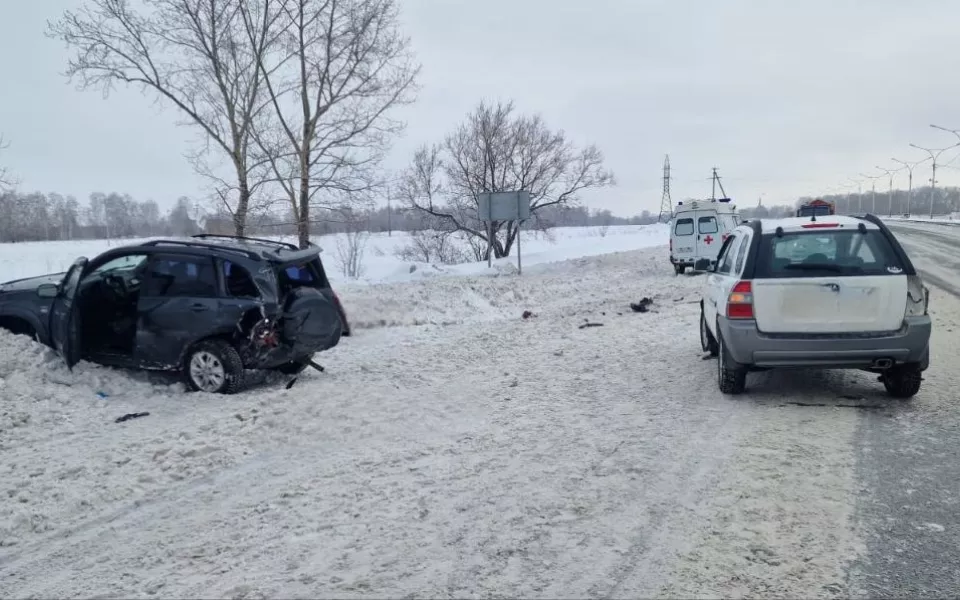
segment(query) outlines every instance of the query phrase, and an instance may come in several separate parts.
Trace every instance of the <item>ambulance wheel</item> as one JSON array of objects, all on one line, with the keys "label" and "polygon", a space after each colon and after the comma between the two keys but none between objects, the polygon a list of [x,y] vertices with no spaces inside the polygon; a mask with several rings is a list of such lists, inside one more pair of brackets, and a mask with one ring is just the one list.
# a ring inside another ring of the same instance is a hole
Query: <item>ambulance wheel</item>
[{"label": "ambulance wheel", "polygon": [[677,275],[681,275],[685,273],[686,265],[675,265],[675,271]]}]

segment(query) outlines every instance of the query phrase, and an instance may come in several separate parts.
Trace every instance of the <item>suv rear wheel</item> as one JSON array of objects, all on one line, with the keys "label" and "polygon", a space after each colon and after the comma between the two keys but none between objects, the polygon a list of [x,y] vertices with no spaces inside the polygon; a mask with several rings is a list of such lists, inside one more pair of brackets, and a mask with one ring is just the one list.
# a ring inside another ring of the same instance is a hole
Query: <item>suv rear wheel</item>
[{"label": "suv rear wheel", "polygon": [[718,342],[718,386],[722,394],[736,395],[745,392],[747,368],[733,360],[728,349],[718,328],[718,334],[717,338]]},{"label": "suv rear wheel", "polygon": [[191,390],[211,393],[233,394],[240,389],[244,370],[242,361],[236,349],[224,340],[213,339],[201,342],[189,350],[185,356],[183,371],[185,382]]},{"label": "suv rear wheel", "polygon": [[892,397],[904,399],[911,398],[919,392],[922,380],[922,372],[919,365],[908,364],[894,367],[885,373],[880,377],[887,391]]}]

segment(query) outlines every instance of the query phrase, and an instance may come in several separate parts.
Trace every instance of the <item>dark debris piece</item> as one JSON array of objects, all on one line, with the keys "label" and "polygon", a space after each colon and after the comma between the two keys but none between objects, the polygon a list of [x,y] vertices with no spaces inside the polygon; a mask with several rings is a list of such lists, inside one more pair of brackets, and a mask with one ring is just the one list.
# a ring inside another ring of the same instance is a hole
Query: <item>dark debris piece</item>
[{"label": "dark debris piece", "polygon": [[580,324],[578,328],[580,329],[584,329],[590,327],[602,327],[604,323],[585,322],[587,323]]},{"label": "dark debris piece", "polygon": [[649,311],[649,306],[653,303],[652,299],[648,297],[644,297],[637,303],[631,303],[630,307],[634,312],[638,312],[643,313]]},{"label": "dark debris piece", "polygon": [[121,423],[132,419],[144,417],[149,416],[150,412],[141,412],[137,413],[129,413],[117,418],[115,421],[117,423]]}]

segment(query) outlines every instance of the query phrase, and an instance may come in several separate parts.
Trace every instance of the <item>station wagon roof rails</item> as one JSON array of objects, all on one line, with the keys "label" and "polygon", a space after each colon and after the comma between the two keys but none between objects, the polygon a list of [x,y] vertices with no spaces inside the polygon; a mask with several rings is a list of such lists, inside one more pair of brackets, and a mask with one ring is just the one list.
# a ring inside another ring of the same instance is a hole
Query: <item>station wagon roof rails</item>
[{"label": "station wagon roof rails", "polygon": [[232,247],[207,243],[175,240],[151,240],[153,241],[144,242],[141,246],[157,247],[162,246],[176,246],[188,248],[194,248],[234,253],[239,254],[257,261],[262,260],[262,256],[255,251]]},{"label": "station wagon roof rails", "polygon": [[191,236],[192,238],[203,239],[218,239],[239,241],[254,242],[292,250],[299,250],[297,246],[291,243],[268,239],[255,237],[220,234],[201,233]]}]

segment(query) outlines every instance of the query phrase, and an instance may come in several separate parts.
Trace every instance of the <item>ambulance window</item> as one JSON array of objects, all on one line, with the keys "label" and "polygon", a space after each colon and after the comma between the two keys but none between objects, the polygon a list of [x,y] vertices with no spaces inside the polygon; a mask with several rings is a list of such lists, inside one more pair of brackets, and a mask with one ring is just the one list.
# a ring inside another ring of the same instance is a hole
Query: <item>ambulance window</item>
[{"label": "ambulance window", "polygon": [[710,216],[705,217],[700,217],[698,220],[699,234],[713,234],[718,232],[718,226],[716,217]]},{"label": "ambulance window", "polygon": [[674,234],[680,236],[692,235],[694,232],[694,223],[692,218],[681,218],[676,221]]}]

